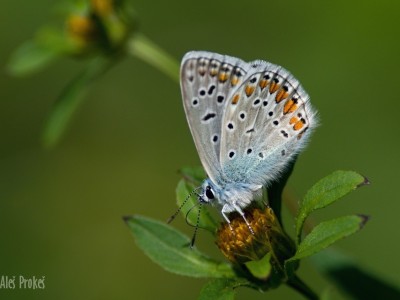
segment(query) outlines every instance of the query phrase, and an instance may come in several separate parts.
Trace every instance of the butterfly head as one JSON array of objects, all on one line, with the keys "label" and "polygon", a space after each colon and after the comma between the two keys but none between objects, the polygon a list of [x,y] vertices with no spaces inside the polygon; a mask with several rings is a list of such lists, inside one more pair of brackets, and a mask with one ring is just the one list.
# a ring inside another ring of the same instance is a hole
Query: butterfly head
[{"label": "butterfly head", "polygon": [[198,196],[198,198],[199,202],[208,204],[214,202],[217,197],[215,187],[209,179],[207,179],[203,182],[201,192]]}]

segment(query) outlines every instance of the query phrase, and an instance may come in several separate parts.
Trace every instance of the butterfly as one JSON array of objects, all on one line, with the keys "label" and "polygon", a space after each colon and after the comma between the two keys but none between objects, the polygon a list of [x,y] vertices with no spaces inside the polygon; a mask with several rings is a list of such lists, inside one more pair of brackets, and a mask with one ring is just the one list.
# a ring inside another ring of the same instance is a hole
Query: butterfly
[{"label": "butterfly", "polygon": [[191,133],[201,161],[208,177],[202,184],[197,193],[199,203],[218,204],[221,208],[221,212],[226,222],[230,223],[228,215],[234,211],[241,215],[252,232],[243,210],[261,195],[263,187],[278,179],[288,165],[305,146],[312,130],[316,127],[316,111],[312,108],[308,95],[297,80],[285,69],[277,65],[261,60],[256,60],[248,63],[238,58],[205,51],[191,51],[184,56],[181,64],[180,79],[184,108]]}]

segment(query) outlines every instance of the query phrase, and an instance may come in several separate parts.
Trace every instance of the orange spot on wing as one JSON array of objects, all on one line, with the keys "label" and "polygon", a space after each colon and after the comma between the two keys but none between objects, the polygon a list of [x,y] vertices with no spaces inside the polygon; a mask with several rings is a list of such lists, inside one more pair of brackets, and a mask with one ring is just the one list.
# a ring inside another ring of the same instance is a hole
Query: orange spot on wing
[{"label": "orange spot on wing", "polygon": [[287,98],[288,94],[285,90],[281,89],[277,94],[275,99],[277,103],[278,103],[286,98]]},{"label": "orange spot on wing", "polygon": [[239,83],[239,78],[238,77],[234,77],[233,79],[232,77],[231,84],[233,86],[237,85],[238,81]]},{"label": "orange spot on wing", "polygon": [[292,117],[289,122],[290,126],[291,125],[296,123],[300,120],[296,117]]},{"label": "orange spot on wing", "polygon": [[301,129],[302,127],[303,129],[304,123],[302,119],[298,121],[294,124],[293,129],[296,130],[296,131]]},{"label": "orange spot on wing", "polygon": [[297,108],[296,102],[291,99],[292,100],[289,100],[285,103],[284,110],[283,109],[284,114],[290,113],[294,112]]},{"label": "orange spot on wing", "polygon": [[247,85],[245,89],[245,94],[246,92],[247,97],[250,97],[254,91],[255,89],[255,87],[253,86]]},{"label": "orange spot on wing", "polygon": [[273,81],[270,85],[269,91],[271,95],[272,94],[274,93],[279,89],[280,85],[274,82]]},{"label": "orange spot on wing", "polygon": [[297,105],[295,104],[291,106],[288,112],[291,113],[295,111],[296,111],[297,107]]},{"label": "orange spot on wing", "polygon": [[262,79],[259,83],[260,88],[263,89],[268,85],[268,80],[264,79]]},{"label": "orange spot on wing", "polygon": [[288,100],[288,102],[287,100],[284,106],[284,109],[283,110],[284,114],[287,114],[290,108],[294,103],[292,100]]},{"label": "orange spot on wing", "polygon": [[210,75],[213,76],[217,75],[218,73],[219,72],[215,69],[211,69],[210,71]]},{"label": "orange spot on wing", "polygon": [[221,73],[219,76],[219,81],[223,83],[228,79],[228,75],[225,73]]},{"label": "orange spot on wing", "polygon": [[233,97],[232,102],[232,104],[237,104],[240,98],[240,96],[241,95],[237,94]]}]

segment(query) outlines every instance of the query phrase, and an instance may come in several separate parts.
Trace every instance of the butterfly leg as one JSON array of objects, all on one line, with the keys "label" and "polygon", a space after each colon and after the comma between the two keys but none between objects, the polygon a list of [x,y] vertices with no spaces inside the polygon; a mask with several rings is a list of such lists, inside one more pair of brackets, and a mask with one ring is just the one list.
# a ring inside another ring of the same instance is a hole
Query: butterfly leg
[{"label": "butterfly leg", "polygon": [[224,218],[228,224],[229,227],[232,233],[233,233],[233,229],[230,223],[230,221],[227,215],[228,212],[230,212],[228,209],[228,207],[226,203],[222,208],[221,212]]},{"label": "butterfly leg", "polygon": [[254,235],[254,232],[252,228],[246,218],[244,213],[238,205],[234,202],[233,201],[232,205],[235,209],[241,216],[245,222],[247,226],[251,233],[252,234]]}]

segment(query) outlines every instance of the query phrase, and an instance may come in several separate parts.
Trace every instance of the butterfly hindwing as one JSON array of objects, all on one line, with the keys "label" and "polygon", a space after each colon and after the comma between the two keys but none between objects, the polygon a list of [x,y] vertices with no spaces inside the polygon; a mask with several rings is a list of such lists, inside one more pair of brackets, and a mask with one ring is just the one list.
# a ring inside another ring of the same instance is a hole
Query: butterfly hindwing
[{"label": "butterfly hindwing", "polygon": [[309,103],[309,97],[294,77],[287,71],[281,67],[264,61],[255,61],[248,64],[250,69],[240,86],[232,93],[226,104],[221,130],[220,162],[224,173],[232,182],[244,182],[264,185],[276,178],[283,169],[304,146],[310,131],[315,125],[315,115]]}]

